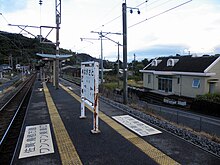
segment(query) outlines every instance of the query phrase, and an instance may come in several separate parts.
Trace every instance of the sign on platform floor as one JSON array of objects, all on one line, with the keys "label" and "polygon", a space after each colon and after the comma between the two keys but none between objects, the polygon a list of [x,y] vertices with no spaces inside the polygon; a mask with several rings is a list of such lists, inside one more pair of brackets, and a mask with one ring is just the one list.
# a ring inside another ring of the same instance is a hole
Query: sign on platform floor
[{"label": "sign on platform floor", "polygon": [[22,146],[20,152],[19,159],[22,158],[30,157],[34,156],[47,154],[54,153],[54,149],[51,135],[50,126],[49,124],[43,124],[41,125],[27,126],[25,130],[24,138],[23,139]]},{"label": "sign on platform floor", "polygon": [[120,116],[113,116],[112,118],[114,119],[131,130],[141,136],[146,136],[156,134],[162,133],[162,132],[142,122],[136,119],[129,115],[122,115]]}]

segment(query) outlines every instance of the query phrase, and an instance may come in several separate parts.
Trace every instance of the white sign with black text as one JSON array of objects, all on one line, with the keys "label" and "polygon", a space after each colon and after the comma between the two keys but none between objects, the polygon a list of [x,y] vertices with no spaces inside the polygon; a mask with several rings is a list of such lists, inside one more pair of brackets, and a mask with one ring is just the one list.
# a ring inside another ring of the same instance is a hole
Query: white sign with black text
[{"label": "white sign with black text", "polygon": [[85,113],[85,103],[93,108],[93,130],[90,131],[93,133],[100,133],[100,131],[98,128],[98,104],[99,82],[99,64],[98,62],[90,61],[88,62],[82,62],[81,65],[81,113],[80,117],[81,119],[86,118]]},{"label": "white sign with black text", "polygon": [[129,115],[122,115],[120,116],[113,116],[112,118],[114,119],[131,130],[141,136],[146,136],[162,133],[162,132],[142,122]]},{"label": "white sign with black text", "polygon": [[23,158],[30,157],[34,156],[47,154],[54,153],[54,149],[51,135],[50,126],[49,124],[41,124],[43,125],[26,126],[25,132],[23,140],[22,145],[20,152],[19,159]]}]

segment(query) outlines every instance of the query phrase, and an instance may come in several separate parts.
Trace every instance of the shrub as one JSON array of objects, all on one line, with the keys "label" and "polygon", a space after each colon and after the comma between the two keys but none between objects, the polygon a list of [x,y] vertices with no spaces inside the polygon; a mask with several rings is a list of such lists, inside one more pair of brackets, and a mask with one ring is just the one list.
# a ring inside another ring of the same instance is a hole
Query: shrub
[{"label": "shrub", "polygon": [[206,101],[215,103],[219,103],[220,101],[220,94],[218,93],[210,94],[209,92],[208,94],[202,95],[197,96],[196,99],[198,101]]},{"label": "shrub", "polygon": [[191,109],[200,113],[206,114],[209,115],[218,116],[219,118],[220,114],[220,110],[219,112],[220,104],[220,94],[214,93],[216,94],[208,94],[197,96],[196,98],[191,105]]}]

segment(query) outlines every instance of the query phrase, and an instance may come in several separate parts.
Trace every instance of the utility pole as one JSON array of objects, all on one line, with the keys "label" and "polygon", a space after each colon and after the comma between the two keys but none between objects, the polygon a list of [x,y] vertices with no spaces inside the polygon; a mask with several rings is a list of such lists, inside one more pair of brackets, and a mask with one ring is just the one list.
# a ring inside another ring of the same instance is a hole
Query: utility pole
[{"label": "utility pole", "polygon": [[55,89],[58,89],[59,87],[59,52],[60,54],[59,49],[59,43],[60,45],[59,36],[59,32],[61,21],[61,0],[55,0],[56,10],[55,8],[56,18],[56,58],[54,63],[55,65],[54,64],[55,70],[55,75],[54,73],[55,79]]},{"label": "utility pole", "polygon": [[131,9],[130,10],[131,15],[133,13],[133,9],[136,9],[138,14],[140,14],[140,12],[138,8],[127,7],[126,3],[126,0],[125,1],[125,3],[122,4],[122,14],[123,30],[123,103],[126,104],[127,104],[128,99],[127,82],[127,73],[128,69],[127,64],[127,8]]},{"label": "utility pole", "polygon": [[[108,32],[104,32],[100,31],[102,32],[91,31],[91,33],[98,33],[101,40],[101,84],[103,84],[103,38],[102,40],[103,37],[108,39],[114,42],[116,42],[112,40],[107,37],[105,35],[109,34],[114,34],[121,35],[121,33],[116,33]],[[102,34],[106,34],[104,35]]]},{"label": "utility pole", "polygon": [[[118,69],[117,67],[118,74],[117,72],[118,80],[118,87],[119,85],[119,58],[120,60],[119,48],[120,46],[124,46],[118,42],[115,41],[108,37],[103,35],[102,37],[103,37],[117,44],[118,48]],[[121,35],[121,33],[113,33],[109,32],[110,34],[114,34]]]},{"label": "utility pole", "polygon": [[102,36],[102,31],[100,32],[101,46],[101,84],[103,84],[103,42],[102,38],[103,34]]},{"label": "utility pole", "polygon": [[123,46],[121,45],[120,45],[119,41],[117,45],[118,47],[118,66],[117,70],[118,84],[118,88],[120,84],[119,85],[120,79],[119,81],[119,76],[120,62],[119,61],[120,59],[119,46]]},{"label": "utility pole", "polygon": [[127,8],[126,3],[123,3],[122,6],[123,28],[123,103],[126,104],[127,104],[128,97],[127,94],[128,96],[127,85]]},{"label": "utility pole", "polygon": [[100,32],[91,31],[91,33],[98,33],[101,41],[101,62],[100,60],[101,68],[101,84],[103,84],[103,41],[102,36],[103,38],[103,32],[102,31]]}]

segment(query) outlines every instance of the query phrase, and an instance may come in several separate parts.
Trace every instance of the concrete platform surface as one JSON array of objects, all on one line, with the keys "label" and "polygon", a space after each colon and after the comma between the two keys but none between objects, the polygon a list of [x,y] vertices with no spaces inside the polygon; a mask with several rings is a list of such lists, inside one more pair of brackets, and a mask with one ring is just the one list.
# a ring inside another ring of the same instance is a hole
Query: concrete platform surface
[{"label": "concrete platform surface", "polygon": [[[129,115],[124,112],[101,101],[99,107],[100,112],[99,125],[100,133],[96,134],[91,133],[93,126],[93,117],[92,108],[86,107],[86,119],[80,119],[80,97],[73,93],[79,92],[76,85],[67,82],[63,82],[59,89],[55,90],[51,83],[43,84],[37,80],[34,85],[32,94],[26,115],[24,125],[22,129],[12,164],[23,165],[28,164],[80,164],[103,165],[135,165],[150,164],[148,165],[161,164],[220,164],[220,160],[214,156],[158,128],[151,126],[163,133],[147,136],[140,136],[116,121],[112,117],[114,116]],[[39,129],[39,131],[31,132],[31,129]],[[20,153],[21,149],[23,150],[23,157]],[[23,141],[25,142],[22,148]]]}]

